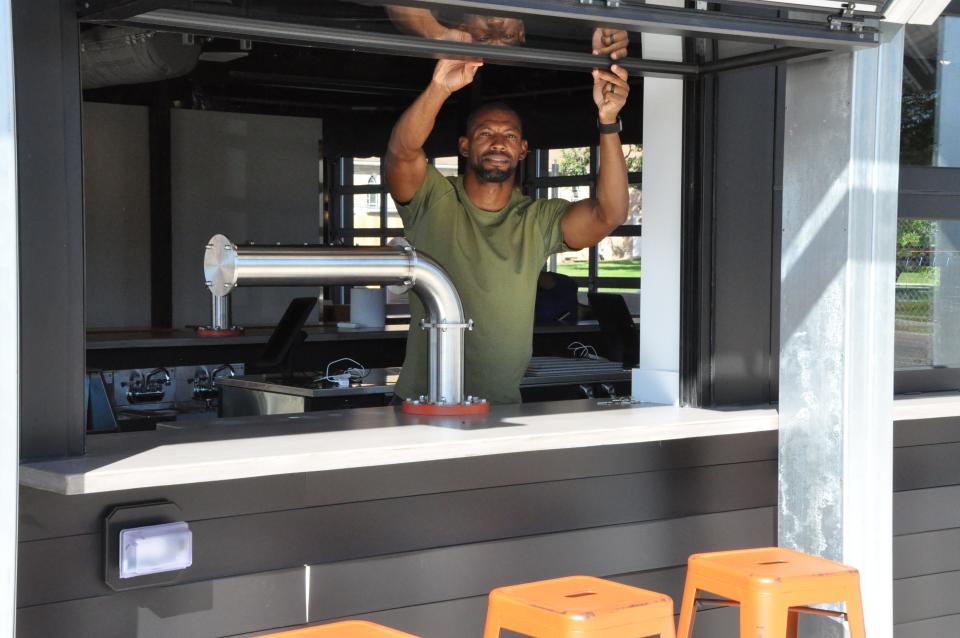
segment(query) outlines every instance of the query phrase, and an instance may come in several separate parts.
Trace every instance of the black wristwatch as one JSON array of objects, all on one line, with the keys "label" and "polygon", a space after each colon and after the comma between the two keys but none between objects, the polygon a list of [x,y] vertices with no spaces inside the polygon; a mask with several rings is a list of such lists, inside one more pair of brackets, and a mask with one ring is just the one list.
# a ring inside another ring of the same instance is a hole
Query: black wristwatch
[{"label": "black wristwatch", "polygon": [[597,123],[599,134],[607,134],[618,133],[622,132],[622,121],[619,115],[615,123],[605,124],[601,123],[598,119]]}]

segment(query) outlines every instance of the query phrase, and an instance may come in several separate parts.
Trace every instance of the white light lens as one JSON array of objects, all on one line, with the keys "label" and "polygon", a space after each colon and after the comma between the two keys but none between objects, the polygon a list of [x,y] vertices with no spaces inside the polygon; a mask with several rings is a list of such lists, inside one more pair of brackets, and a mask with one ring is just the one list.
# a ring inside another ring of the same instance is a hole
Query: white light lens
[{"label": "white light lens", "polygon": [[192,565],[192,533],[185,521],[137,528],[125,529],[120,532],[120,578],[123,579],[184,569]]}]

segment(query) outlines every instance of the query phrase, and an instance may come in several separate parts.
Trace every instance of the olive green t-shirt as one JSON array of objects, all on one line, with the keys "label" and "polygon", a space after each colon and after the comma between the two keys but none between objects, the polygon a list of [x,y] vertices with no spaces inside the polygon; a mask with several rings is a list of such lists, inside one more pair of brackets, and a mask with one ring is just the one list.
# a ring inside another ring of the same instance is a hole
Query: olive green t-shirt
[{"label": "olive green t-shirt", "polygon": [[[460,295],[466,318],[474,321],[474,330],[465,332],[465,394],[485,398],[493,403],[520,403],[519,383],[530,361],[537,278],[548,255],[566,250],[559,221],[571,203],[560,199],[540,199],[535,201],[515,189],[508,204],[500,211],[490,212],[475,207],[464,190],[462,177],[447,178],[429,164],[424,182],[412,200],[398,207],[407,238],[414,247],[438,261],[451,277]],[[411,325],[405,360],[395,391],[401,398],[414,398],[428,393],[428,333],[418,327],[425,315],[423,306],[414,295],[410,295]]]}]

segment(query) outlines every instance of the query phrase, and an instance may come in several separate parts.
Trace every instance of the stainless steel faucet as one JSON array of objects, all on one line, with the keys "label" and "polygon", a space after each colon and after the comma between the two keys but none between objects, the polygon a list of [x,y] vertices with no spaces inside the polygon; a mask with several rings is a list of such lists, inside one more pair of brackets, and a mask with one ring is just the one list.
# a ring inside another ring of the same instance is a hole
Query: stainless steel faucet
[{"label": "stainless steel faucet", "polygon": [[163,400],[165,393],[165,388],[171,384],[171,375],[166,368],[161,367],[153,370],[144,376],[140,371],[135,371],[130,375],[128,383],[127,400],[132,403],[158,402]]}]

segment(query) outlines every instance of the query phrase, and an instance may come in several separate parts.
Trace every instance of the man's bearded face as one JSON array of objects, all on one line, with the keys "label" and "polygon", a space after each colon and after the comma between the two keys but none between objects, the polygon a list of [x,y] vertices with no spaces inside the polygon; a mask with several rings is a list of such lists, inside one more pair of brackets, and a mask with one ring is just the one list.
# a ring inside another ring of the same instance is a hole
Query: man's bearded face
[{"label": "man's bearded face", "polygon": [[461,138],[461,153],[467,157],[469,166],[479,180],[483,182],[502,183],[512,179],[519,161],[526,156],[527,144],[523,139],[520,122],[514,114],[507,111],[492,109],[480,114],[468,136]]}]

